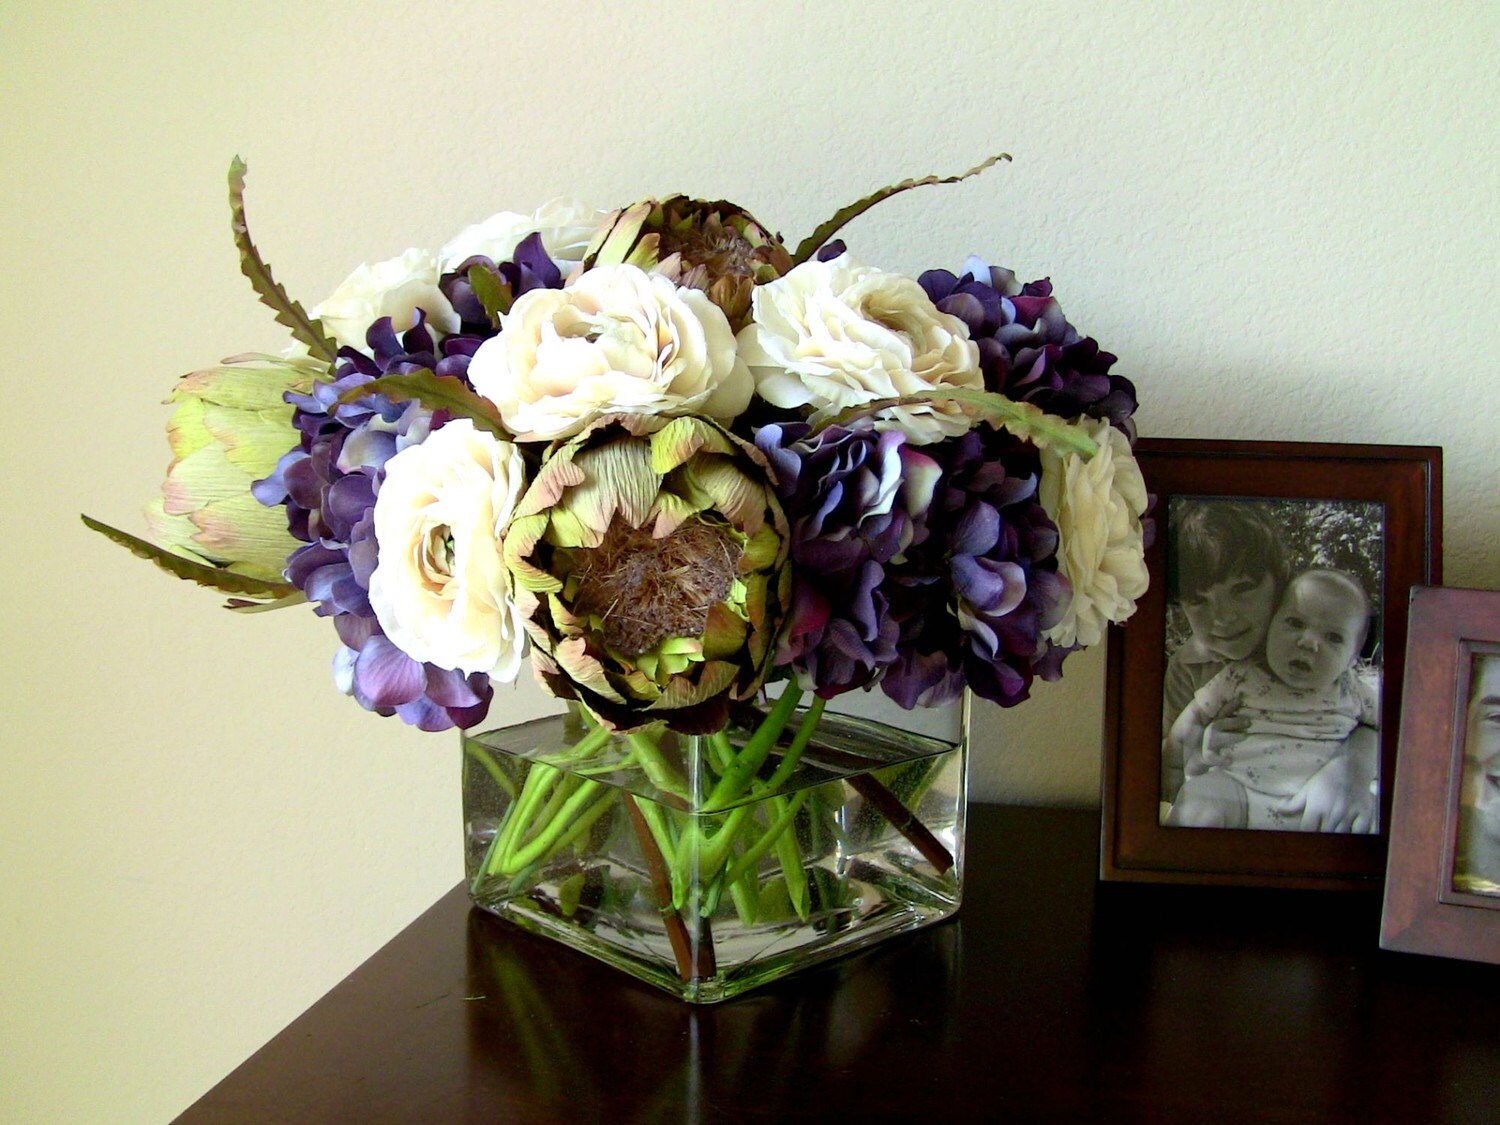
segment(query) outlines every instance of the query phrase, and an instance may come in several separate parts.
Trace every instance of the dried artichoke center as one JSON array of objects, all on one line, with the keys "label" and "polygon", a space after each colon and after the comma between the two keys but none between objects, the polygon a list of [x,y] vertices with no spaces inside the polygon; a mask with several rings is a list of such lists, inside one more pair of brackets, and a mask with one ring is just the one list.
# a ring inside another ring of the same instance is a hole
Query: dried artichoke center
[{"label": "dried artichoke center", "polygon": [[677,252],[688,266],[705,265],[716,275],[739,275],[750,276],[754,267],[754,246],[734,228],[713,223],[693,226],[681,231],[668,229],[660,232],[659,255],[663,259]]},{"label": "dried artichoke center", "polygon": [[677,637],[699,638],[706,630],[710,611],[728,596],[744,548],[730,529],[692,518],[662,538],[654,538],[649,529],[631,527],[625,520],[615,519],[598,547],[588,551],[577,574],[577,592],[572,603],[575,612],[596,617],[602,624],[604,643],[628,659],[651,651],[664,640]]}]

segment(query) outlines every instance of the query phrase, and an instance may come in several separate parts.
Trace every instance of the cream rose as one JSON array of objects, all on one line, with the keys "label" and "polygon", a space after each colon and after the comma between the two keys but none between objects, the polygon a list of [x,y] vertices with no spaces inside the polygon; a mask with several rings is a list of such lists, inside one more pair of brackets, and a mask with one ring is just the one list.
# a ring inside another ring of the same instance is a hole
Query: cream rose
[{"label": "cream rose", "polygon": [[[827,262],[807,261],[777,280],[755,287],[752,299],[752,322],[739,335],[740,354],[752,372],[758,393],[774,405],[791,408],[810,406],[820,416],[872,401],[945,388],[984,389],[977,351],[962,320],[939,311],[916,280],[857,264],[846,253]],[[900,427],[916,445],[961,435],[974,424],[955,404],[936,404],[888,409],[877,416],[878,428]]]},{"label": "cream rose", "polygon": [[453,270],[469,257],[482,255],[497,263],[510,259],[519,243],[532,233],[540,233],[543,246],[565,275],[572,266],[581,262],[596,230],[606,213],[570,199],[557,199],[548,202],[529,215],[512,212],[501,212],[480,223],[467,227],[446,244],[438,254],[441,272]]},{"label": "cream rose", "polygon": [[1059,454],[1051,448],[1041,448],[1042,474],[1038,494],[1039,502],[1058,527],[1061,537],[1059,568],[1072,587],[1072,598],[1057,624],[1043,633],[1045,638],[1063,646],[1096,644],[1103,638],[1106,624],[1123,622],[1132,614],[1148,585],[1141,518],[1147,506],[1147,490],[1125,434],[1101,420],[1082,419],[1075,425],[1099,446],[1089,461],[1074,453]]},{"label": "cream rose", "polygon": [[373,511],[379,561],[371,577],[369,598],[381,627],[392,642],[413,659],[469,674],[483,671],[499,681],[513,681],[520,667],[524,636],[522,619],[513,599],[499,544],[525,483],[525,470],[519,449],[460,419],[433,432],[425,442],[404,449],[388,461]]},{"label": "cream rose", "polygon": [[389,316],[395,331],[401,332],[415,325],[417,307],[425,310],[427,326],[440,336],[457,332],[461,320],[438,286],[440,273],[437,257],[428,251],[412,248],[398,257],[374,264],[364,264],[351,273],[329,298],[312,309],[311,315],[321,320],[326,331],[341,345],[367,351],[366,331],[377,319]]},{"label": "cream rose", "polygon": [[753,379],[736,354],[735,340],[724,314],[704,294],[627,264],[589,269],[562,290],[534,289],[520,296],[502,320],[501,332],[480,346],[467,371],[475,390],[495,403],[507,427],[522,441],[550,440],[575,435],[594,419],[614,411],[651,415],[699,414],[727,423],[745,409],[753,391]]}]

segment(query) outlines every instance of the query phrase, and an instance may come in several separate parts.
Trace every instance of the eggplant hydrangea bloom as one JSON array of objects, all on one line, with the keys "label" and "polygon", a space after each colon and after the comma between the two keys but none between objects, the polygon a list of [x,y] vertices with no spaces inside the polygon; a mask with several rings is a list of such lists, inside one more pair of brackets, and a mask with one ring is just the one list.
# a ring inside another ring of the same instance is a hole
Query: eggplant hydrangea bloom
[{"label": "eggplant hydrangea bloom", "polygon": [[1126,377],[1108,373],[1117,356],[1101,350],[1094,338],[1082,336],[1065,318],[1047,279],[1019,284],[1014,273],[971,256],[961,277],[942,269],[925,271],[917,280],[940,311],[964,320],[978,349],[986,388],[1070,420],[1083,415],[1107,420],[1134,440],[1132,417],[1137,405],[1135,387]]},{"label": "eggplant hydrangea bloom", "polygon": [[813,436],[807,423],[763,425],[757,433],[756,444],[766,455],[777,478],[777,490],[789,518],[794,576],[791,607],[776,663],[790,666],[802,687],[826,698],[873,684],[898,658],[899,627],[889,604],[890,575],[928,535],[926,518],[937,484],[938,464],[930,454],[932,447],[914,448],[901,430],[877,431],[867,424],[850,428],[833,425]]},{"label": "eggplant hydrangea bloom", "polygon": [[932,706],[955,699],[967,684],[978,696],[1009,707],[1026,699],[1034,676],[1056,679],[1066,650],[1050,644],[1041,635],[1054,622],[1067,598],[1067,585],[1058,572],[1058,531],[1036,497],[1041,468],[1035,447],[1005,432],[979,428],[953,441],[923,448],[940,462],[941,480],[928,511],[928,535],[893,575],[888,591],[892,614],[900,626],[896,658],[880,682],[885,693],[903,707]]},{"label": "eggplant hydrangea bloom", "polygon": [[343,404],[340,396],[383,375],[422,370],[461,376],[478,341],[461,335],[446,337],[438,348],[419,317],[417,324],[398,337],[387,318],[377,321],[367,332],[368,355],[351,348],[341,348],[335,381],[315,385],[310,394],[287,394],[295,409],[293,424],[302,435],[299,445],[282,457],[271,476],[255,483],[254,494],[263,505],[285,505],[290,533],[305,543],[289,557],[285,576],[307,594],[319,615],[332,617],[343,646],[335,659],[336,681],[365,708],[386,715],[395,714],[426,731],[471,725],[484,717],[491,693],[487,678],[416,662],[395,646],[381,630],[368,597],[370,575],[375,568],[376,550],[372,513],[385,463],[400,450],[420,442],[443,420],[416,403],[397,404],[377,393]]}]

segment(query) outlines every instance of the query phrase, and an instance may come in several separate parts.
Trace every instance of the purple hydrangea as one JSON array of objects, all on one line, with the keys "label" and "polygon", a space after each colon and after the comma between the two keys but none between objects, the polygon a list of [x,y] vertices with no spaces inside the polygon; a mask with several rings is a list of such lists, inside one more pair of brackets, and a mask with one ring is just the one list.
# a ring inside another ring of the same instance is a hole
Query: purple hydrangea
[{"label": "purple hydrangea", "polygon": [[1046,279],[1019,284],[1013,272],[970,258],[961,277],[943,269],[926,271],[917,279],[940,310],[962,319],[978,347],[987,389],[1017,400],[1030,402],[1047,412],[1070,419],[1083,415],[1105,419],[1134,439],[1133,415],[1137,404],[1134,386],[1127,378],[1109,373],[1117,357],[1100,349],[1095,339],[1082,336],[1065,318]]},{"label": "purple hydrangea", "polygon": [[445,419],[414,402],[399,404],[378,393],[340,404],[340,396],[378,377],[421,369],[462,376],[479,339],[452,335],[438,347],[419,316],[417,324],[399,336],[384,317],[367,331],[368,355],[351,348],[341,348],[335,381],[316,385],[310,394],[288,393],[301,441],[281,459],[271,477],[255,483],[254,494],[264,505],[285,504],[291,533],[306,543],[287,560],[286,576],[313,601],[318,615],[332,617],[343,645],[335,661],[336,681],[364,707],[382,714],[395,714],[426,731],[471,725],[484,717],[491,693],[487,678],[420,663],[405,655],[383,635],[368,598],[369,578],[377,563],[372,511],[386,462],[403,448],[420,442]]},{"label": "purple hydrangea", "polygon": [[1054,623],[1068,590],[1057,565],[1058,531],[1036,499],[1041,464],[1034,446],[1003,431],[978,428],[958,438],[913,448],[899,430],[877,432],[866,423],[813,432],[806,423],[765,425],[757,432],[756,445],[767,455],[789,523],[794,571],[793,604],[776,661],[790,665],[801,684],[827,698],[855,688],[877,685],[903,708],[938,705],[956,699],[966,685],[982,697],[1008,706],[1025,699],[1034,677],[1056,678],[1064,652],[1042,640],[1042,631]]},{"label": "purple hydrangea", "polygon": [[347,347],[339,350],[334,382],[316,385],[309,395],[289,394],[300,444],[281,459],[272,475],[254,485],[254,496],[267,506],[285,505],[291,534],[307,543],[290,556],[285,575],[314,602],[317,614],[332,617],[342,645],[335,659],[335,682],[366,708],[431,731],[473,726],[485,717],[493,692],[487,676],[442,668],[407,657],[383,632],[368,599],[369,583],[378,559],[372,513],[387,461],[401,449],[420,442],[448,419],[445,412],[434,413],[415,403],[397,404],[379,393],[340,403],[344,394],[379,377],[425,370],[466,380],[469,362],[482,342],[496,333],[468,273],[476,265],[512,298],[532,288],[563,286],[561,272],[543,248],[540,235],[533,234],[519,244],[512,261],[497,264],[482,256],[469,259],[438,282],[461,318],[461,331],[436,342],[420,309],[414,326],[399,335],[385,317],[366,330],[368,353]]},{"label": "purple hydrangea", "polygon": [[540,234],[534,232],[517,245],[512,260],[498,264],[483,255],[469,257],[440,279],[439,287],[460,317],[462,333],[476,335],[479,339],[495,334],[488,314],[471,281],[470,271],[476,267],[488,276],[496,287],[508,293],[510,300],[535,288],[562,288],[563,278],[559,268],[544,249]]},{"label": "purple hydrangea", "polygon": [[954,440],[922,447],[939,461],[942,479],[928,512],[928,536],[893,574],[888,591],[892,614],[899,624],[898,656],[880,682],[885,693],[905,708],[936,705],[957,698],[966,684],[979,696],[1009,707],[1026,699],[1034,677],[1057,678],[1065,652],[1042,639],[1041,632],[1054,623],[1068,590],[1057,568],[1058,530],[1035,497],[1041,467],[1035,447],[1005,432],[980,427]]},{"label": "purple hydrangea", "polygon": [[792,603],[776,663],[789,664],[802,685],[825,698],[874,683],[897,658],[899,628],[888,603],[889,575],[927,535],[925,516],[937,483],[938,466],[926,449],[909,446],[902,432],[832,426],[812,437],[807,423],[763,425],[756,434],[756,445],[767,455],[790,526],[790,553],[794,568]]}]

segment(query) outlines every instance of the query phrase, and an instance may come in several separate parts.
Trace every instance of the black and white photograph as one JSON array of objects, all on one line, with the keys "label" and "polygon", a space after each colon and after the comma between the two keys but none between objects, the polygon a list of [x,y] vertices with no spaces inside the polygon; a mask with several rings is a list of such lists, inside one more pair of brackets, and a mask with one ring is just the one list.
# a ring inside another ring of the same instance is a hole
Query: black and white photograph
[{"label": "black and white photograph", "polygon": [[1161,824],[1175,828],[1218,828],[1371,834],[1379,830],[1381,618],[1383,509],[1377,502],[1173,496],[1168,501],[1166,667],[1163,682]]},{"label": "black and white photograph", "polygon": [[1474,654],[1468,702],[1466,709],[1457,840],[1452,878],[1453,890],[1500,897],[1500,653]]}]

